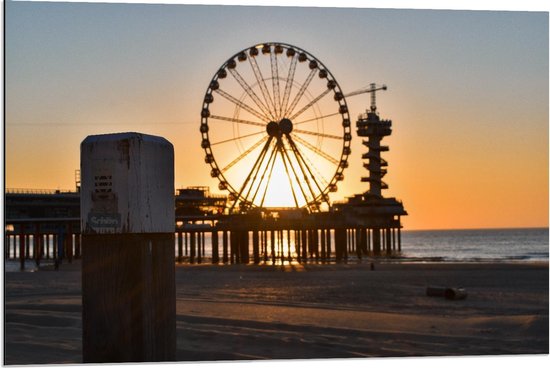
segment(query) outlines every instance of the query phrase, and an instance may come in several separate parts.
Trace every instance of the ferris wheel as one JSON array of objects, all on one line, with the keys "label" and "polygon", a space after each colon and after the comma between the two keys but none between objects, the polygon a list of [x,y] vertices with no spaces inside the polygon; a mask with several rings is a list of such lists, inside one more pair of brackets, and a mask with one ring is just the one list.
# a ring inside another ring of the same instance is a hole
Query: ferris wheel
[{"label": "ferris wheel", "polygon": [[219,189],[229,191],[228,204],[230,212],[245,212],[255,207],[288,207],[305,208],[312,213],[330,205],[329,193],[337,191],[337,183],[344,179],[343,170],[348,167],[348,158],[350,154],[351,132],[349,113],[343,93],[334,77],[321,61],[303,49],[284,43],[270,42],[255,45],[238,52],[225,61],[214,75],[207,88],[202,105],[200,130],[202,137],[201,145],[205,152],[205,162],[211,166],[211,176],[219,180]]}]

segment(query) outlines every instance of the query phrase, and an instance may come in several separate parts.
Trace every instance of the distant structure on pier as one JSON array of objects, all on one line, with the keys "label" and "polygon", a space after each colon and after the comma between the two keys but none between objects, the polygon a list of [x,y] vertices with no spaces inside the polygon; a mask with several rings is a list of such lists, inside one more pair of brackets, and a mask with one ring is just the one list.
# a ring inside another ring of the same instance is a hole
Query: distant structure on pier
[{"label": "distant structure on pier", "polygon": [[361,178],[361,181],[369,183],[369,189],[365,192],[349,198],[346,202],[335,204],[335,210],[344,213],[348,222],[357,226],[366,228],[367,235],[371,233],[373,252],[379,254],[381,245],[387,250],[391,249],[390,244],[396,245],[395,234],[397,230],[397,244],[400,249],[400,243],[401,216],[407,215],[402,203],[394,198],[384,198],[381,191],[389,187],[382,179],[386,175],[388,163],[381,157],[381,153],[389,151],[389,147],[381,144],[382,139],[392,133],[392,120],[381,119],[376,109],[376,92],[380,90],[387,90],[386,85],[378,86],[373,83],[368,88],[359,90],[345,96],[348,97],[363,93],[370,93],[371,99],[370,109],[359,116],[356,124],[358,137],[366,137],[362,142],[368,151],[362,155],[364,161],[363,166],[367,170],[369,175]]},{"label": "distant structure on pier", "polygon": [[176,218],[182,220],[194,220],[199,218],[218,215],[222,214],[226,206],[227,201],[227,197],[222,195],[214,195],[210,194],[210,188],[206,186],[194,186],[176,190],[175,203]]}]

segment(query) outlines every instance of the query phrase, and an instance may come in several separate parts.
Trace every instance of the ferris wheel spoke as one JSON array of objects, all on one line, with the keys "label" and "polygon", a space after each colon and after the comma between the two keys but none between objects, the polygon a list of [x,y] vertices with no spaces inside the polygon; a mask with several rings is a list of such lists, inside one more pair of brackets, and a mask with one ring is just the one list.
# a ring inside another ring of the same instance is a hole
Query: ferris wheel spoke
[{"label": "ferris wheel spoke", "polygon": [[215,90],[215,92],[219,94],[223,97],[237,106],[247,111],[260,119],[260,120],[265,121],[270,121],[270,118],[262,112],[260,112],[241,101],[240,101],[228,93],[220,89]]},{"label": "ferris wheel spoke", "polygon": [[275,114],[276,120],[280,120],[282,118],[281,113],[281,107],[280,93],[279,82],[278,67],[277,54],[274,52],[270,54],[271,70],[272,81],[273,93],[273,103]]},{"label": "ferris wheel spoke", "polygon": [[[271,175],[274,167],[277,155],[277,150],[275,146],[272,151],[263,171],[261,177],[251,201],[254,202],[260,190],[262,183],[266,183],[265,187],[260,205],[262,207],[268,189],[269,183],[271,179]],[[266,179],[266,174],[269,169],[269,173]]]},{"label": "ferris wheel spoke", "polygon": [[296,146],[305,163],[307,168],[311,175],[315,180],[319,179],[322,185],[327,187],[328,183],[323,174],[320,173],[320,172],[310,159],[309,160],[308,156],[303,155],[301,149],[300,151],[299,145],[294,142],[293,142]]},{"label": "ferris wheel spoke", "polygon": [[249,154],[261,144],[266,140],[268,139],[268,136],[266,135],[253,145],[242,153],[236,158],[231,162],[223,168],[222,167],[221,172],[225,172],[228,170],[245,157]]},{"label": "ferris wheel spoke", "polygon": [[[302,185],[299,177],[295,169],[289,154],[288,153],[285,146],[284,148],[283,146],[282,152],[282,156],[287,158],[288,163],[289,167],[290,167],[295,178],[297,184],[299,188],[306,203],[308,202],[308,199],[305,191]],[[294,189],[292,185],[291,186],[294,196]],[[297,202],[296,200],[297,207],[299,207]]]},{"label": "ferris wheel spoke", "polygon": [[304,112],[316,103],[322,98],[328,94],[328,93],[332,90],[328,88],[318,96],[312,100],[296,113],[290,117],[290,120],[293,120]]},{"label": "ferris wheel spoke", "polygon": [[289,69],[288,74],[286,81],[284,94],[283,96],[283,100],[281,104],[281,114],[286,113],[288,102],[292,88],[293,84],[296,67],[298,60],[298,56],[294,55],[293,54]]},{"label": "ferris wheel spoke", "polygon": [[[267,155],[267,151],[262,160],[257,167],[257,169],[251,182],[247,192],[244,197],[248,202],[253,203],[258,192],[264,179],[266,171],[269,166],[275,151],[272,146],[270,143],[271,152],[269,156],[268,160],[263,170],[262,167],[264,160]],[[251,199],[249,201],[251,190],[256,186],[256,189]],[[256,185],[255,185],[257,179],[260,172],[262,172],[262,174],[258,181]],[[268,150],[269,152],[269,147]]]},{"label": "ferris wheel spoke", "polygon": [[[252,68],[257,82],[263,95],[265,102],[267,108],[269,109],[270,104],[274,105],[273,101],[270,95],[261,70],[258,65],[255,57],[250,57],[248,59]],[[272,118],[275,119],[275,116],[272,115]]]},{"label": "ferris wheel spoke", "polygon": [[[263,207],[263,203],[264,205],[266,195],[269,188],[269,183],[270,185],[271,178],[275,164],[276,154],[277,153],[276,150],[273,150],[272,155],[274,158],[271,163],[271,166],[269,170],[269,175],[268,173],[265,189],[260,203],[260,207]],[[267,172],[267,168],[269,165],[266,166],[266,170]]]},{"label": "ferris wheel spoke", "polygon": [[255,122],[248,120],[238,119],[229,117],[219,116],[215,115],[211,115],[209,119],[228,121],[236,123],[243,124],[258,126],[264,127],[267,125],[264,123]]},{"label": "ferris wheel spoke", "polygon": [[315,75],[316,71],[315,69],[312,69],[309,74],[306,80],[299,90],[289,108],[286,110],[284,115],[286,116],[290,115],[304,94],[312,80]]},{"label": "ferris wheel spoke", "polygon": [[294,138],[300,143],[313,152],[322,157],[328,161],[338,166],[339,162],[339,161],[313,145],[305,140],[294,134]]},{"label": "ferris wheel spoke", "polygon": [[233,69],[229,69],[230,72],[235,79],[240,84],[243,89],[247,94],[256,104],[262,111],[266,116],[270,116],[273,121],[275,118],[272,113],[268,106],[265,105],[257,95],[246,81],[235,68],[231,68]]},{"label": "ferris wheel spoke", "polygon": [[246,187],[247,187],[248,183],[251,178],[253,173],[257,171],[259,166],[258,165],[262,163],[268,149],[270,145],[273,138],[274,137],[270,136],[267,141],[259,155],[246,179],[243,184],[231,208],[231,212],[232,211],[238,199],[240,199],[246,201],[246,198],[243,198],[242,195]]},{"label": "ferris wheel spoke", "polygon": [[340,112],[335,112],[337,113],[328,114],[320,117],[316,117],[302,121],[294,123],[293,122],[293,126],[295,126],[299,125],[313,121],[320,120],[330,117],[338,115],[340,115]]},{"label": "ferris wheel spoke", "polygon": [[265,134],[265,131],[261,131],[257,132],[249,134],[236,137],[213,143],[209,144],[212,146],[230,142],[235,141],[240,139],[249,137],[261,134]]},{"label": "ferris wheel spoke", "polygon": [[[289,143],[291,148],[291,152],[293,153],[299,169],[300,170],[307,187],[307,188],[311,194],[312,198],[312,202],[317,196],[310,182],[310,180],[307,171],[304,167],[305,163],[299,154],[298,149],[294,144],[291,137],[288,135],[286,135],[287,140]],[[304,192],[304,195],[308,203],[307,197],[306,197]]]},{"label": "ferris wheel spoke", "polygon": [[[290,134],[286,135],[289,142],[293,148],[293,151],[296,156],[299,157],[306,169],[316,186],[319,191],[320,195],[322,195],[325,202],[328,202],[328,199],[324,193],[319,184],[317,181],[316,177],[312,172],[309,166],[303,157],[299,149],[294,142]],[[322,175],[321,174],[321,178],[326,182],[326,181]],[[311,163],[309,164],[313,166]]]},{"label": "ferris wheel spoke", "polygon": [[292,133],[298,133],[311,135],[321,137],[334,139],[341,140],[342,138],[343,137],[324,133],[323,133],[308,131],[307,130],[293,129]]},{"label": "ferris wheel spoke", "polygon": [[292,180],[287,164],[283,151],[282,142],[278,142],[280,146],[279,147],[280,153],[281,151],[281,156],[285,170],[287,177],[289,181],[289,185],[297,208],[299,207],[299,205],[294,188],[293,183],[292,185]]}]

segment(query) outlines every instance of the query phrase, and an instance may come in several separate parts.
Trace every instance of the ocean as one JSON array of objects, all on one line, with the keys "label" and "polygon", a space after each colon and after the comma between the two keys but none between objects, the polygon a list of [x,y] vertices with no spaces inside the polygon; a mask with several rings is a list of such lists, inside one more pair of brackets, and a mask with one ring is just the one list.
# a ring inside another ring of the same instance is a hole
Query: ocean
[{"label": "ocean", "polygon": [[[390,259],[414,262],[526,262],[542,261],[549,262],[549,228],[523,228],[519,229],[486,229],[464,230],[402,230],[402,252]],[[210,234],[205,235],[205,247],[204,262],[208,262],[212,255]],[[17,271],[19,267],[19,262],[15,260],[5,260],[5,271]],[[26,261],[26,271],[32,271],[37,269],[33,261]],[[53,261],[43,260],[41,264],[47,264]],[[350,256],[349,262],[355,262],[354,257]],[[13,247],[9,257],[13,257]],[[288,247],[284,243],[285,252]],[[177,243],[174,250],[177,251]],[[290,248],[294,248],[292,243]],[[286,242],[286,236],[283,240]]]},{"label": "ocean", "polygon": [[438,261],[549,261],[549,228],[524,228],[522,229],[439,230],[402,231],[402,257],[413,260]]}]

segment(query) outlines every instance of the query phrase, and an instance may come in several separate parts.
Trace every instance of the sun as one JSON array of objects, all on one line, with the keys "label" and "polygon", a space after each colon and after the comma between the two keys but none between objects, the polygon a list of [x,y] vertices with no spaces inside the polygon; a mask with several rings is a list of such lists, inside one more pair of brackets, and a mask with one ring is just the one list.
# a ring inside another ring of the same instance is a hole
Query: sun
[{"label": "sun", "polygon": [[306,203],[302,194],[299,190],[296,192],[298,187],[295,182],[295,178],[287,174],[283,163],[281,159],[277,159],[274,165],[272,174],[269,181],[267,183],[267,188],[265,200],[262,207],[302,207]]}]

